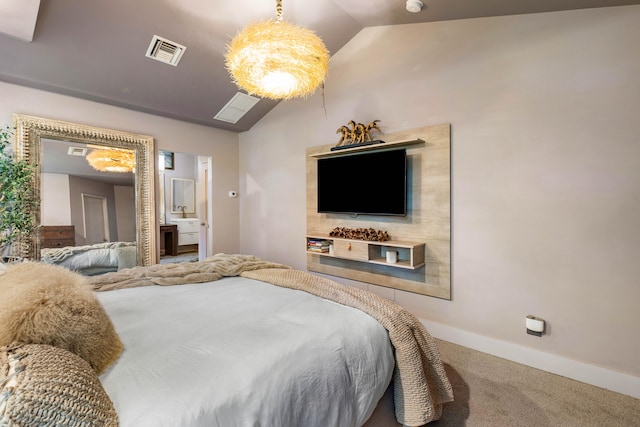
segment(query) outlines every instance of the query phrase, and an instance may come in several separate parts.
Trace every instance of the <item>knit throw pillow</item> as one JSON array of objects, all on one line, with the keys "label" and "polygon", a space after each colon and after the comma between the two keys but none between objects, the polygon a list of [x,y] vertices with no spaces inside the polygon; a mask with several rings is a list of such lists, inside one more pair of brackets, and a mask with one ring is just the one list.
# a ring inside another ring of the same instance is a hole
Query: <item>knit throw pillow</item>
[{"label": "knit throw pillow", "polygon": [[11,427],[46,426],[69,426],[118,427],[118,419],[113,404],[104,390],[97,375],[87,362],[75,354],[53,346],[34,344],[14,344],[0,348],[0,425]]}]

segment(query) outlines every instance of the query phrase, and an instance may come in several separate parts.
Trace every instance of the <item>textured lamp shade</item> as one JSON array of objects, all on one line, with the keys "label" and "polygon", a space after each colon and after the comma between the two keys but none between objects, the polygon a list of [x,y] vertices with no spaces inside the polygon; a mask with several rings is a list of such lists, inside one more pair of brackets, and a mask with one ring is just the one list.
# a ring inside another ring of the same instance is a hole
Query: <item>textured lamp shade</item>
[{"label": "textured lamp shade", "polygon": [[135,165],[135,156],[133,151],[116,149],[93,149],[86,157],[87,161],[94,169],[105,172],[133,172]]},{"label": "textured lamp shade", "polygon": [[323,82],[328,70],[329,53],[321,39],[311,30],[279,20],[270,20],[252,24],[239,33],[229,44],[226,56],[226,66],[237,86],[256,96],[277,100],[308,96],[313,93]]}]

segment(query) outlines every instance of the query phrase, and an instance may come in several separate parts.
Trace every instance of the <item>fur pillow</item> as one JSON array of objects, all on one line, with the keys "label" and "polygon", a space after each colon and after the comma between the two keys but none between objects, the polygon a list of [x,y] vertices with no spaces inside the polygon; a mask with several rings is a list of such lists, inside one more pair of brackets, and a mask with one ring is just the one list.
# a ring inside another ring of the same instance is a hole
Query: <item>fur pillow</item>
[{"label": "fur pillow", "polygon": [[34,344],[47,344],[71,351],[87,361],[97,374],[102,373],[122,352],[123,346],[108,316],[83,276],[62,267],[35,262],[23,262],[9,265],[0,277],[0,347],[15,342]]},{"label": "fur pillow", "polygon": [[99,378],[86,361],[68,351],[47,345],[31,344],[18,344],[0,348],[0,426],[60,426],[79,427],[83,426],[106,427],[118,427],[118,419],[114,406],[101,384]]}]

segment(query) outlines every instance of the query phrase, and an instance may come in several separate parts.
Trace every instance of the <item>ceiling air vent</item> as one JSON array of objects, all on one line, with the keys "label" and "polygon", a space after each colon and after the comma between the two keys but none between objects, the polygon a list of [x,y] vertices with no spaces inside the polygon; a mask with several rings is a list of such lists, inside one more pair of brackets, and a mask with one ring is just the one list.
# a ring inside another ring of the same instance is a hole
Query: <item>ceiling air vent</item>
[{"label": "ceiling air vent", "polygon": [[86,156],[88,149],[84,147],[71,146],[67,148],[69,149],[68,150],[67,154],[71,156]]},{"label": "ceiling air vent", "polygon": [[155,60],[175,66],[177,65],[182,55],[186,49],[186,47],[156,35],[154,35],[147,51],[146,56]]},{"label": "ceiling air vent", "polygon": [[234,95],[234,96],[214,117],[214,119],[231,123],[237,123],[254,105],[260,101],[260,98],[255,97],[239,92]]}]

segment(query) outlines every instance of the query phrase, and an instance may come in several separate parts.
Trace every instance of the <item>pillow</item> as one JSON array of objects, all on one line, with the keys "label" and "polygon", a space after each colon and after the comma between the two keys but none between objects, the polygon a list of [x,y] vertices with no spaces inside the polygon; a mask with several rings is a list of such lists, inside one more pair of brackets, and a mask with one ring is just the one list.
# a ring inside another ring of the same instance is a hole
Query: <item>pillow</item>
[{"label": "pillow", "polygon": [[123,346],[108,316],[83,276],[61,267],[37,262],[23,262],[9,265],[0,277],[0,347],[15,342],[34,344],[47,344],[71,351],[84,359],[100,375],[122,352]]},{"label": "pillow", "polygon": [[62,349],[46,345],[32,344],[16,344],[0,348],[0,426],[27,426],[62,425],[71,427],[87,426],[118,427],[118,419],[114,406],[102,386],[97,375],[86,361],[74,354]]}]

